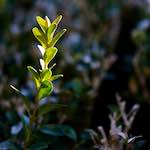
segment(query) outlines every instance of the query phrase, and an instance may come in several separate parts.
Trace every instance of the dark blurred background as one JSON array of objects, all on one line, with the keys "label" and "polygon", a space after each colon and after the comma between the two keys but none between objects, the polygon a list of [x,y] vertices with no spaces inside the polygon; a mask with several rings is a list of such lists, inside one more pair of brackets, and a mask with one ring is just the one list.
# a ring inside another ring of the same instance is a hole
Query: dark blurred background
[{"label": "dark blurred background", "polygon": [[111,111],[111,109],[116,103],[115,94],[119,93],[122,98],[127,102],[127,110],[137,103],[141,106],[134,122],[131,134],[136,135],[142,135],[147,142],[150,138],[150,75],[150,0],[0,0],[0,140],[6,139],[13,133],[12,129],[19,121],[19,117],[24,111],[24,107],[20,97],[15,95],[8,85],[13,84],[32,100],[35,95],[35,89],[30,76],[27,70],[26,66],[31,65],[38,69],[39,65],[38,59],[40,56],[37,46],[37,42],[31,32],[32,26],[37,26],[35,18],[38,14],[43,17],[47,16],[52,20],[61,14],[64,16],[59,29],[63,28],[67,28],[67,33],[57,45],[59,52],[54,61],[58,65],[54,68],[54,72],[63,73],[65,77],[55,82],[55,86],[53,94],[45,100],[69,105],[69,110],[64,112],[60,112],[53,114],[49,117],[50,122],[63,122],[72,126],[79,132],[86,128],[95,128],[100,125],[103,125],[107,132],[109,129],[109,122],[108,115]]}]

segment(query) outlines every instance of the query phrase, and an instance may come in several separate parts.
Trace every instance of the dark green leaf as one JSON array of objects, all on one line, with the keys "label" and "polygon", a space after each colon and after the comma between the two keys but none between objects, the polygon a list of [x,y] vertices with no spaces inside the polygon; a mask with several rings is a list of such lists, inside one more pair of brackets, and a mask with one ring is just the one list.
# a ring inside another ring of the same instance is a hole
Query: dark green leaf
[{"label": "dark green leaf", "polygon": [[71,139],[75,141],[77,140],[77,136],[75,130],[72,128],[66,125],[45,125],[41,127],[40,130],[41,132],[52,136],[66,136]]},{"label": "dark green leaf", "polygon": [[67,106],[66,105],[58,104],[54,104],[48,103],[50,104],[45,104],[39,107],[38,114],[40,116],[45,114],[51,111],[53,111],[57,109],[66,108]]},{"label": "dark green leaf", "polygon": [[62,132],[61,127],[60,129],[58,125],[45,125],[41,127],[40,130],[41,132],[49,135],[56,136],[64,136],[63,131]]},{"label": "dark green leaf", "polygon": [[53,84],[49,81],[46,80],[42,82],[38,92],[38,97],[40,101],[41,99],[46,97],[50,95],[53,89]]},{"label": "dark green leaf", "polygon": [[72,128],[66,125],[60,125],[60,127],[63,131],[64,135],[75,141],[77,140],[77,136],[75,130]]},{"label": "dark green leaf", "polygon": [[63,35],[66,31],[66,29],[61,30],[63,31],[58,32],[52,40],[50,44],[48,45],[51,47],[53,47],[57,42]]},{"label": "dark green leaf", "polygon": [[54,58],[58,50],[56,47],[51,47],[47,49],[46,50],[44,56],[44,60],[47,65],[48,65],[50,61]]},{"label": "dark green leaf", "polygon": [[31,66],[29,66],[27,67],[29,71],[32,75],[33,80],[37,89],[40,87],[40,77],[36,69],[35,69]]}]

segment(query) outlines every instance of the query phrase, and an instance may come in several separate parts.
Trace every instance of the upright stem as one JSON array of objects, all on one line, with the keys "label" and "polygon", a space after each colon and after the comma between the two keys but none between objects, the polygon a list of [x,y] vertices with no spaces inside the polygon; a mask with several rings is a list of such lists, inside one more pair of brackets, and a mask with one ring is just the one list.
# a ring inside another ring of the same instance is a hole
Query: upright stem
[{"label": "upright stem", "polygon": [[24,145],[24,150],[27,150],[28,148],[29,143],[30,145],[31,139],[33,126],[37,123],[37,119],[38,119],[36,115],[37,115],[37,111],[39,106],[38,98],[36,96],[35,101],[35,106],[33,112],[29,117],[30,118],[29,121],[29,129],[28,127],[29,131],[29,132],[26,138]]}]

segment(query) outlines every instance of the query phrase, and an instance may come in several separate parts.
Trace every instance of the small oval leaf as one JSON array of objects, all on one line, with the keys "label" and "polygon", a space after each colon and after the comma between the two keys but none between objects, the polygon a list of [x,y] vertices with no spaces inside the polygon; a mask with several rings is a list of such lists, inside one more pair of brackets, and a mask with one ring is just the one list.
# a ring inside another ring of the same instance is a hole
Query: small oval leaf
[{"label": "small oval leaf", "polygon": [[52,40],[50,44],[48,45],[51,47],[53,47],[57,42],[63,35],[67,30],[65,29],[61,30],[63,31],[58,32]]},{"label": "small oval leaf", "polygon": [[62,18],[62,15],[60,15],[51,23],[54,24],[58,25]]},{"label": "small oval leaf", "polygon": [[34,82],[37,89],[40,87],[40,77],[36,69],[35,69],[31,66],[27,66],[28,69],[32,76]]},{"label": "small oval leaf", "polygon": [[47,28],[45,19],[41,18],[43,17],[37,16],[36,19],[37,22],[41,28],[44,33],[46,32]]},{"label": "small oval leaf", "polygon": [[46,97],[50,95],[53,89],[53,84],[49,81],[46,80],[42,82],[38,92],[38,97],[40,101],[41,99]]},{"label": "small oval leaf", "polygon": [[47,65],[48,65],[50,61],[54,58],[58,50],[56,47],[51,47],[47,49],[46,50],[46,51],[44,55],[44,60],[46,64]]},{"label": "small oval leaf", "polygon": [[40,75],[41,77],[41,81],[47,80],[51,80],[50,79],[52,75],[52,71],[50,69],[46,69],[42,71]]},{"label": "small oval leaf", "polygon": [[43,34],[45,33],[41,33],[43,32],[41,31],[36,27],[35,26],[32,30],[33,33],[37,40],[41,43],[44,48],[46,48],[47,44],[47,37]]},{"label": "small oval leaf", "polygon": [[48,29],[47,33],[48,43],[50,43],[51,42],[55,31],[56,31],[56,26],[57,28],[56,24],[51,24],[49,28]]}]

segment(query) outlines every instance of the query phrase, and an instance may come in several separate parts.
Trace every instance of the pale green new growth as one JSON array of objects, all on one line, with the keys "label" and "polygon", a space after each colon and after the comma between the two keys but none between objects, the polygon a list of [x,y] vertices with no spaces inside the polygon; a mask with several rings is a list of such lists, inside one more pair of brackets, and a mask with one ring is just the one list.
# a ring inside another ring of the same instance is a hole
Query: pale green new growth
[{"label": "pale green new growth", "polygon": [[39,16],[36,17],[36,19],[41,29],[39,29],[36,27],[33,28],[32,31],[37,40],[42,44],[37,46],[40,51],[42,58],[40,59],[41,71],[38,73],[33,67],[29,66],[28,65],[28,69],[31,73],[36,87],[38,91],[38,95],[39,99],[43,98],[47,96],[51,93],[53,89],[53,85],[51,81],[63,76],[62,74],[58,75],[52,75],[51,67],[49,68],[48,66],[50,62],[55,56],[58,50],[56,47],[54,47],[56,43],[62,36],[66,31],[66,29],[64,29],[56,34],[57,35],[54,35],[58,25],[62,18],[62,17],[60,14],[52,23],[46,15],[45,19],[44,19]]}]

